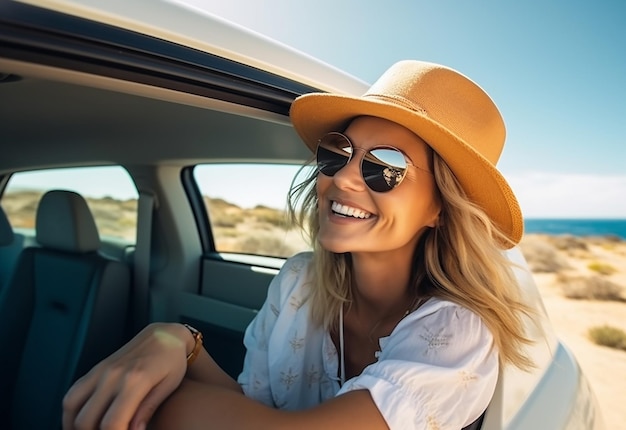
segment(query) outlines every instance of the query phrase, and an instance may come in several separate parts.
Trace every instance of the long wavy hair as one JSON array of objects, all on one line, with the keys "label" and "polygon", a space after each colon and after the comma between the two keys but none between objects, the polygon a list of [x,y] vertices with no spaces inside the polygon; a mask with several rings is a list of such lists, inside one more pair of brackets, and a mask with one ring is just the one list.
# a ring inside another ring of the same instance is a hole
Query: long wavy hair
[{"label": "long wavy hair", "polygon": [[[437,225],[424,233],[418,243],[414,254],[409,288],[414,289],[414,293],[423,300],[432,297],[448,300],[467,308],[479,315],[491,332],[498,350],[501,364],[512,364],[525,370],[533,367],[533,362],[524,352],[524,346],[532,342],[524,334],[523,315],[533,316],[531,309],[522,303],[518,284],[512,270],[512,264],[504,254],[501,244],[511,242],[493,223],[482,209],[470,201],[446,163],[433,151],[432,158],[435,181],[442,205]],[[289,214],[292,221],[306,231],[313,250],[313,255],[309,296],[312,320],[328,329],[336,329],[340,307],[352,301],[352,263],[350,253],[333,253],[322,248],[317,239],[320,226],[316,187],[317,169],[311,168],[310,174],[300,183],[293,182],[288,197]],[[303,167],[312,167],[313,159]]]}]

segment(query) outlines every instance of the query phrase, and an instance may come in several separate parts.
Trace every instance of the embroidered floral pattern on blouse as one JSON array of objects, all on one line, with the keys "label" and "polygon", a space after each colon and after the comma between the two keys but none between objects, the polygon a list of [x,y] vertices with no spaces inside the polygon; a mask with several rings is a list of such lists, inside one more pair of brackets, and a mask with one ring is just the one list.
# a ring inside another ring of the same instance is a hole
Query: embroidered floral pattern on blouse
[{"label": "embroidered floral pattern on blouse", "polygon": [[304,262],[302,261],[293,261],[291,265],[289,267],[290,272],[293,274],[297,274],[301,272],[303,268],[304,264]]},{"label": "embroidered floral pattern on blouse", "polygon": [[308,388],[312,388],[312,386],[320,382],[321,376],[319,370],[316,369],[314,365],[311,365],[311,367],[309,371],[308,370],[306,376],[308,384]]},{"label": "embroidered floral pattern on blouse", "polygon": [[466,369],[463,369],[458,372],[460,384],[463,388],[467,388],[470,383],[477,380],[479,378],[478,377],[475,373],[471,371]]},{"label": "embroidered floral pattern on blouse", "polygon": [[426,430],[441,430],[441,424],[437,416],[437,412],[438,408],[437,402],[433,401],[432,397],[429,396],[429,400],[426,401],[423,407],[426,412]]},{"label": "embroidered floral pattern on blouse", "polygon": [[300,349],[304,347],[305,341],[304,343],[305,339],[306,338],[302,337],[301,338],[297,337],[297,330],[289,342],[294,354]]},{"label": "embroidered floral pattern on blouse", "polygon": [[281,374],[281,382],[288,391],[297,380],[299,376],[299,375],[293,373],[291,368],[289,368],[287,372],[280,372]]},{"label": "embroidered floral pattern on blouse", "polygon": [[445,328],[441,327],[436,333],[431,332],[429,328],[425,328],[423,332],[418,336],[427,342],[427,350],[423,352],[426,354],[431,351],[435,352],[440,349],[448,347],[450,343],[449,341],[452,335],[446,334],[442,334]]},{"label": "embroidered floral pattern on blouse", "polygon": [[273,314],[277,317],[279,316],[280,312],[278,308],[273,304],[270,304],[270,308]]},{"label": "embroidered floral pattern on blouse", "polygon": [[290,300],[290,304],[295,311],[299,310],[302,305],[303,305],[304,301],[304,300],[294,296],[292,296]]},{"label": "embroidered floral pattern on blouse", "polygon": [[441,430],[441,426],[437,419],[434,416],[430,415],[427,418],[427,429],[430,430]]}]

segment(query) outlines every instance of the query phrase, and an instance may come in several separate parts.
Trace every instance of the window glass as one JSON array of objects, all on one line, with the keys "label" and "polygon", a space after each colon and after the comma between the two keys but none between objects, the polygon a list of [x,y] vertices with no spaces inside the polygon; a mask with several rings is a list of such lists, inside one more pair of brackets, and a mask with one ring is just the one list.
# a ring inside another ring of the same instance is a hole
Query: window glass
[{"label": "window glass", "polygon": [[194,176],[204,199],[216,247],[217,252],[249,254],[278,257],[288,257],[300,251],[310,249],[299,227],[288,226],[287,211],[287,196],[291,182],[301,165],[254,164],[208,164],[195,166]]},{"label": "window glass", "polygon": [[100,236],[122,239],[134,244],[136,233],[138,193],[127,171],[120,166],[101,167],[52,169],[17,173],[12,175],[5,189],[0,202],[13,228],[18,229],[34,229],[36,211],[41,197],[47,190],[62,189],[77,192],[84,197],[94,217]]}]

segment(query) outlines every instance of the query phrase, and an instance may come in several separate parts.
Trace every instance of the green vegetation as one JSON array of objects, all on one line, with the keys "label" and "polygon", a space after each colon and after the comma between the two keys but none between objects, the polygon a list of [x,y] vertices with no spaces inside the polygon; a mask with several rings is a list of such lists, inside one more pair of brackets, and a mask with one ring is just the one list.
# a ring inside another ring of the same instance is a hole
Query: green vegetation
[{"label": "green vegetation", "polygon": [[626,332],[618,328],[606,325],[589,328],[588,334],[591,340],[596,344],[626,351]]},{"label": "green vegetation", "polygon": [[617,270],[616,268],[609,264],[596,261],[592,261],[594,262],[591,262],[587,265],[588,269],[589,269],[601,275],[610,275],[614,274]]}]

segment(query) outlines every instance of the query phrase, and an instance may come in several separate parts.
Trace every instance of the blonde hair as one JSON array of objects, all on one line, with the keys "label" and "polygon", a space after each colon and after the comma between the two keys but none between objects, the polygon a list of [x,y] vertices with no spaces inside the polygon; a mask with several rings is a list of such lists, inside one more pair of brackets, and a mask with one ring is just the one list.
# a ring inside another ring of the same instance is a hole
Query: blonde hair
[{"label": "blonde hair", "polygon": [[[501,244],[511,242],[497,228],[483,210],[470,201],[446,163],[433,151],[432,158],[435,179],[442,206],[437,226],[424,233],[417,246],[413,261],[411,287],[423,298],[436,297],[451,301],[469,309],[481,317],[493,336],[495,345],[498,350],[501,364],[512,364],[523,369],[530,369],[534,363],[523,351],[523,346],[532,343],[525,335],[522,317],[533,312],[520,301],[518,284],[512,270],[512,264],[503,252]],[[317,240],[319,223],[316,187],[317,170],[313,168],[311,174],[300,184],[293,183],[288,198],[290,219],[307,231],[313,252],[309,299],[312,319],[326,328],[336,329],[340,307],[351,302],[351,257],[349,253],[337,254],[323,249]]]}]

